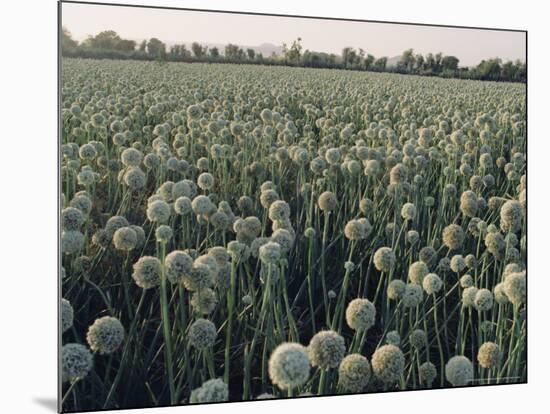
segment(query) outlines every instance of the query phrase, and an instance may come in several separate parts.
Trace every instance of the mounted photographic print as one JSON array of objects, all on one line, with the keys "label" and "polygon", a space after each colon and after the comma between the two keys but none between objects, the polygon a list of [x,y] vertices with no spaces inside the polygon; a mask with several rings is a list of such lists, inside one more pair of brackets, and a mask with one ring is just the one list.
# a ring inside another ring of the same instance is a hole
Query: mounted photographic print
[{"label": "mounted photographic print", "polygon": [[260,400],[524,383],[527,379],[526,254],[527,129],[526,124],[526,31],[402,23],[103,4],[60,2],[59,271],[59,410],[69,412],[250,401],[262,408]]}]

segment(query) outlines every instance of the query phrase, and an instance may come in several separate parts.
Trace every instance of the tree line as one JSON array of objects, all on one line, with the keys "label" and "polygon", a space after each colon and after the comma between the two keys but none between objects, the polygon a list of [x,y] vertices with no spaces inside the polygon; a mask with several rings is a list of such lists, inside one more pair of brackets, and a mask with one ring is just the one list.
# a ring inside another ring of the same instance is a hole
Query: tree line
[{"label": "tree line", "polygon": [[250,48],[245,49],[235,44],[228,44],[221,50],[217,47],[209,47],[194,41],[189,48],[184,44],[175,44],[169,47],[159,39],[153,38],[138,43],[133,40],[123,39],[114,31],[110,30],[101,32],[94,36],[90,36],[80,43],[73,39],[69,31],[63,27],[61,39],[62,56],[103,59],[122,59],[168,61],[177,62],[238,63],[342,69],[365,71],[389,72],[454,78],[518,82],[526,82],[526,64],[518,60],[504,62],[498,58],[483,60],[474,67],[459,66],[459,58],[438,53],[415,54],[413,49],[408,49],[403,52],[396,65],[388,65],[388,57],[376,57],[361,48],[344,47],[340,55],[329,53],[303,50],[300,37],[289,44],[283,43],[281,54],[266,56]]}]

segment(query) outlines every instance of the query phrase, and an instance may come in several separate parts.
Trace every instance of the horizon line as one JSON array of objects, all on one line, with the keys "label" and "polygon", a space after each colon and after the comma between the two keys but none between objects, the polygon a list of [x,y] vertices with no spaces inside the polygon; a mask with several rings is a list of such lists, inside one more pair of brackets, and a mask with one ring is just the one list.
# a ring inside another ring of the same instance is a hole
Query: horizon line
[{"label": "horizon line", "polygon": [[[270,46],[280,49],[283,47],[282,46],[271,42],[265,42],[255,45],[246,45],[229,42],[225,43],[221,42],[203,42],[195,40],[191,41],[173,40],[174,39],[164,40],[155,36],[150,38],[121,38],[124,40],[130,40],[136,42],[136,47],[138,41],[143,42],[155,38],[168,45],[169,42],[172,45],[181,45],[197,43],[206,46],[210,49],[209,45],[215,45],[216,49],[220,45],[226,46],[229,45],[235,45],[241,48],[259,48],[263,45]],[[475,64],[461,66],[464,67],[474,67],[478,65],[483,61],[491,59],[499,59],[503,62],[518,62],[525,63],[527,59],[509,59],[505,60],[498,56],[493,56],[491,57],[486,57]],[[390,56],[389,54],[373,55],[376,58],[382,58],[393,59],[401,57],[403,53],[408,50],[415,50],[415,47],[407,47],[398,55]],[[306,51],[314,53],[320,53],[342,57],[341,52],[340,54],[324,51],[310,49],[308,48],[303,50],[302,54]],[[80,43],[100,33],[107,31],[113,31],[118,35],[117,31],[113,29],[104,29],[93,35],[88,33],[85,39],[78,41]],[[441,51],[436,52],[418,53],[423,56],[441,54],[444,56],[455,56],[451,54],[446,54]],[[87,3],[89,2],[71,1],[73,0],[65,1],[60,0],[60,2],[69,3]],[[349,47],[354,50],[364,49],[350,46],[346,46],[342,49]],[[62,28],[66,28],[71,34],[71,30],[66,26],[62,24]],[[280,54],[274,54],[278,57],[283,56]],[[220,48],[220,55],[224,51]],[[271,57],[271,55],[266,57]]]}]

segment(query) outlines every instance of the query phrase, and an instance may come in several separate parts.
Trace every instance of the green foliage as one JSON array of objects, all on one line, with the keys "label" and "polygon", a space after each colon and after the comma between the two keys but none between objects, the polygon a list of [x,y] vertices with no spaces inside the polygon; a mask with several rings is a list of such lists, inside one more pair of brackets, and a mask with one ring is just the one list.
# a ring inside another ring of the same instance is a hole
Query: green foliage
[{"label": "green foliage", "polygon": [[374,69],[378,71],[384,71],[386,70],[387,62],[387,57],[383,57],[376,59],[374,62]]},{"label": "green foliage", "polygon": [[220,55],[219,50],[217,47],[213,47],[209,49],[209,53],[210,57],[214,59],[214,60],[218,59]]},{"label": "green foliage", "polygon": [[416,59],[414,55],[414,53],[413,49],[409,49],[404,51],[398,63],[398,68],[402,68],[404,70],[408,72],[412,72],[414,68]]},{"label": "green foliage", "polygon": [[245,52],[237,45],[231,44],[226,45],[224,51],[224,58],[230,62],[239,62],[244,60],[245,58]]},{"label": "green foliage", "polygon": [[302,49],[301,40],[303,40],[299,37],[293,41],[289,48],[284,42],[282,46],[283,50],[283,54],[286,61],[289,65],[299,66],[301,59],[301,53]]},{"label": "green foliage", "polygon": [[156,38],[144,40],[137,46],[135,41],[120,38],[118,34],[111,30],[100,32],[95,36],[91,36],[79,45],[71,36],[69,31],[63,27],[61,39],[62,56],[96,58],[146,60],[190,62],[248,63],[271,65],[283,65],[319,68],[332,68],[384,72],[392,72],[430,76],[451,77],[469,79],[521,82],[526,82],[526,65],[520,61],[503,63],[499,58],[484,60],[474,68],[459,67],[459,59],[454,56],[446,56],[441,53],[428,53],[425,57],[421,54],[415,54],[412,48],[403,52],[396,66],[388,66],[388,57],[377,57],[360,48],[357,50],[351,47],[343,48],[340,56],[333,54],[308,50],[303,51],[300,36],[289,45],[282,43],[282,56],[274,54],[266,58],[260,53],[251,48],[244,49],[237,45],[229,43],[225,46],[223,56],[217,47],[209,48],[197,42],[193,42],[189,51],[184,44],[173,45],[167,52],[165,43]]},{"label": "green foliage", "polygon": [[116,51],[125,52],[130,52],[134,51],[136,46],[136,42],[132,40],[122,39],[115,31],[110,30],[101,32],[95,36],[90,36],[83,42],[82,47],[91,49],[104,50]]},{"label": "green foliage", "polygon": [[192,49],[193,54],[196,58],[200,59],[206,56],[208,48],[199,44],[198,42],[193,42],[191,46],[191,51]]},{"label": "green foliage", "polygon": [[74,54],[77,50],[78,46],[78,42],[76,42],[73,38],[72,40],[71,34],[67,28],[63,27],[62,29],[61,38],[61,49],[63,54],[66,55],[70,55]]},{"label": "green foliage", "polygon": [[156,38],[151,38],[147,43],[147,52],[149,56],[155,59],[159,59],[161,60],[165,58],[166,56],[166,46],[163,42]]}]

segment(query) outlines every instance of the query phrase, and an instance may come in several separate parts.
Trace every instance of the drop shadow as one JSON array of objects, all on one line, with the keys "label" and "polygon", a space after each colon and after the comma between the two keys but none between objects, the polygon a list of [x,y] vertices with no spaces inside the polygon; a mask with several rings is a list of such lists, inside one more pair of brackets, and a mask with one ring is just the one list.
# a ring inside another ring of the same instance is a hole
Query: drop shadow
[{"label": "drop shadow", "polygon": [[57,412],[57,400],[56,398],[46,397],[35,397],[34,399],[33,397],[33,402],[47,409],[52,412]]}]

